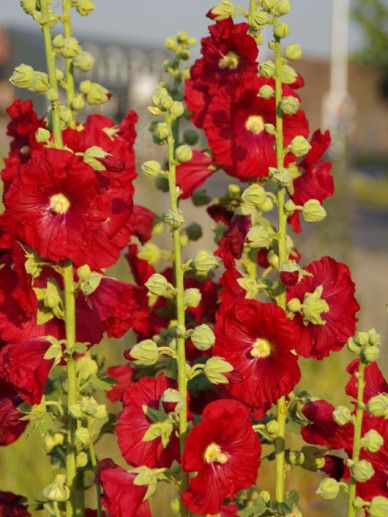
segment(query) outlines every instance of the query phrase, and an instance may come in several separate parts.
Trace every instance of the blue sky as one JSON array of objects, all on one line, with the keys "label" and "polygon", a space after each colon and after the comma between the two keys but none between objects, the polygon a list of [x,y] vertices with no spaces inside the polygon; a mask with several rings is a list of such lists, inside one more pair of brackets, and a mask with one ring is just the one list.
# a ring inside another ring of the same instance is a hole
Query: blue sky
[{"label": "blue sky", "polygon": [[[217,3],[217,0],[95,0],[96,10],[91,16],[84,18],[74,14],[74,30],[79,34],[95,35],[107,38],[113,38],[129,42],[134,40],[144,43],[162,44],[166,36],[173,34],[180,30],[185,30],[198,38],[205,33],[208,21],[205,17],[206,11]],[[327,56],[330,50],[330,31],[332,2],[337,0],[292,0],[293,10],[288,19],[291,26],[291,33],[289,41],[297,41],[302,44],[306,55]],[[32,27],[31,19],[22,11],[18,0],[1,0],[0,21],[2,25],[14,24],[19,26]],[[360,38],[357,31],[353,26],[350,36],[350,47],[354,50],[360,43]],[[248,4],[248,0],[240,0],[239,5]],[[53,0],[55,5],[60,5],[60,0]]]}]

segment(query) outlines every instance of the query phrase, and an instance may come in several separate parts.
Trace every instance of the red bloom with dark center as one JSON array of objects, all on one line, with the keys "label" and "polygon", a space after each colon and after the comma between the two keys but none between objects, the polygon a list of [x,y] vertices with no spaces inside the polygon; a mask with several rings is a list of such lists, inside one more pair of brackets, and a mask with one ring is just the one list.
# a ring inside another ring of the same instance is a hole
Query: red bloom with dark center
[{"label": "red bloom with dark center", "polygon": [[5,446],[15,442],[24,431],[29,422],[22,420],[24,414],[20,411],[17,408],[22,401],[17,392],[14,386],[8,383],[4,382],[0,378],[0,446]]},{"label": "red bloom with dark center", "polygon": [[250,216],[236,215],[232,220],[227,230],[218,243],[218,249],[214,254],[222,259],[226,268],[230,268],[233,267],[235,260],[241,258],[244,243],[246,239],[246,236],[251,227],[251,220]]},{"label": "red bloom with dark center", "polygon": [[44,393],[48,376],[53,364],[53,360],[45,360],[44,356],[50,345],[48,342],[42,339],[33,339],[28,341],[7,345],[1,349],[0,356],[0,377],[16,387],[22,399],[30,405],[39,404]]},{"label": "red bloom with dark center", "polygon": [[97,289],[87,297],[88,304],[97,314],[99,318],[103,323],[107,332],[110,337],[118,338],[122,336],[131,328],[142,334],[148,333],[150,323],[149,319],[150,311],[148,307],[148,300],[145,288],[133,285],[107,277],[103,277]]},{"label": "red bloom with dark center", "polygon": [[139,239],[142,244],[150,240],[152,233],[156,216],[156,214],[152,211],[147,208],[140,205],[134,205],[133,210],[133,219],[132,223],[134,234]]},{"label": "red bloom with dark center", "polygon": [[[334,180],[331,174],[332,163],[322,160],[322,156],[330,146],[331,142],[330,132],[321,133],[320,131],[315,131],[311,139],[311,149],[298,166],[301,175],[294,181],[294,187],[295,191],[291,199],[297,205],[303,205],[309,200],[316,199],[322,203],[326,199],[334,194]],[[295,232],[299,233],[301,230],[300,220],[298,210],[290,216],[289,221]]]},{"label": "red bloom with dark center", "polygon": [[186,199],[190,197],[196,189],[202,186],[205,181],[215,172],[215,168],[212,165],[212,159],[208,154],[202,151],[194,150],[192,159],[178,166],[176,170],[176,182],[182,191],[179,195],[180,199]]},{"label": "red bloom with dark center", "polygon": [[101,499],[102,504],[111,517],[152,517],[150,507],[148,502],[143,500],[147,490],[145,485],[139,486],[134,483],[136,474],[128,472],[115,464],[112,460],[107,459],[100,462],[98,468],[98,478],[103,490],[103,495]]},{"label": "red bloom with dark center", "polygon": [[186,472],[198,472],[195,477],[190,478],[189,487],[183,494],[183,500],[188,510],[198,515],[215,514],[220,512],[225,499],[232,499],[237,492],[255,483],[260,462],[260,453],[261,449],[257,434],[253,431],[249,409],[239,402],[232,400],[218,400],[208,404],[204,411],[201,422],[193,427],[187,436],[182,461],[182,466]]},{"label": "red bloom with dark center", "polygon": [[329,355],[333,351],[337,351],[341,349],[350,337],[354,335],[357,320],[356,314],[360,308],[355,298],[355,285],[351,278],[349,268],[344,264],[340,263],[329,257],[324,257],[319,260],[312,262],[304,269],[313,276],[306,276],[296,285],[287,290],[287,301],[298,299],[303,305],[300,313],[296,313],[294,320],[298,327],[299,333],[297,344],[297,352],[304,357],[321,359]]},{"label": "red bloom with dark center", "polygon": [[271,303],[262,303],[254,300],[240,299],[220,313],[215,329],[216,342],[213,348],[214,355],[224,357],[242,377],[241,381],[228,384],[226,387],[232,396],[253,408],[266,410],[283,395],[287,395],[300,380],[300,372],[296,356],[291,352],[296,346],[297,333],[293,322],[288,319],[284,311],[275,304]]},{"label": "red bloom with dark center", "polygon": [[145,411],[147,407],[154,409],[160,409],[160,400],[165,390],[171,387],[171,384],[164,375],[160,375],[156,378],[143,377],[138,382],[131,384],[129,388],[123,397],[124,409],[119,418],[116,428],[119,446],[122,453],[127,462],[131,465],[138,466],[145,465],[151,468],[164,467],[169,467],[174,459],[178,458],[179,450],[179,445],[177,437],[173,433],[170,438],[168,445],[164,447],[160,438],[156,438],[150,441],[143,441],[143,437],[152,424],[152,421]]},{"label": "red bloom with dark center", "polygon": [[124,394],[128,389],[133,382],[134,371],[128,363],[120,365],[109,367],[106,372],[108,376],[112,378],[117,381],[117,385],[114,385],[107,394],[108,399],[112,402],[121,401]]},{"label": "red bloom with dark center", "polygon": [[[381,393],[388,393],[388,385],[377,363],[374,362],[365,367],[364,374],[365,384],[363,402],[368,403],[369,399]],[[351,377],[346,386],[346,393],[355,399],[357,399],[357,387],[358,383],[356,375],[359,367],[359,359],[355,359],[348,365],[347,370]]]},{"label": "red bloom with dark center", "polygon": [[26,501],[23,497],[10,492],[0,492],[0,517],[30,517],[31,515],[27,509],[23,504]]},{"label": "red bloom with dark center", "polygon": [[[245,181],[252,178],[269,176],[269,167],[276,167],[275,137],[266,131],[265,124],[276,124],[275,102],[273,98],[268,100],[258,97],[257,93],[261,86],[268,83],[267,79],[257,78],[244,89],[240,88],[230,92],[225,89],[221,89],[213,97],[203,124],[203,128],[213,155],[213,161],[230,175]],[[294,115],[284,115],[283,119],[284,127],[284,142],[287,146],[295,136],[300,135],[307,137],[309,133],[309,126],[305,114],[301,109]],[[289,152],[285,158],[286,165],[297,159]],[[286,95],[296,94],[288,87],[284,87]]]},{"label": "red bloom with dark center", "polygon": [[189,109],[193,114],[193,123],[201,128],[204,114],[213,94],[221,87],[227,86],[233,88],[240,84],[242,77],[248,78],[257,75],[257,65],[256,60],[258,52],[256,41],[248,34],[249,27],[247,23],[234,24],[232,17],[217,22],[209,27],[210,36],[202,39],[202,45],[201,52],[203,57],[195,62],[190,71],[190,79],[185,82],[185,99]]}]

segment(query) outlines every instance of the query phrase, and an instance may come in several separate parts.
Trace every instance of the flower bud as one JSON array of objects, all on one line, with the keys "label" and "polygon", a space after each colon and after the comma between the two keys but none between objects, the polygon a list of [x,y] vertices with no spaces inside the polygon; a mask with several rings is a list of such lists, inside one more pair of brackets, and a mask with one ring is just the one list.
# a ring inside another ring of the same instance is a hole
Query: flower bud
[{"label": "flower bud", "polygon": [[82,94],[76,94],[72,101],[71,107],[72,105],[72,109],[78,111],[84,108],[85,104],[84,98]]},{"label": "flower bud", "polygon": [[48,500],[58,502],[64,502],[68,500],[70,496],[70,492],[68,488],[65,483],[66,478],[65,474],[57,474],[55,478],[53,483],[49,485],[43,490],[43,494]]},{"label": "flower bud", "polygon": [[267,100],[272,98],[273,97],[275,92],[273,88],[269,85],[264,85],[260,88],[259,92],[259,96],[262,98]]},{"label": "flower bud", "polygon": [[58,34],[53,38],[52,42],[53,46],[55,49],[59,49],[63,47],[65,44],[65,39],[63,35],[62,34]]},{"label": "flower bud", "polygon": [[302,214],[304,220],[309,223],[319,222],[323,220],[326,216],[326,212],[319,201],[315,199],[311,199],[303,205]]},{"label": "flower bud", "polygon": [[171,133],[170,126],[165,122],[159,122],[155,127],[153,131],[155,135],[158,140],[163,141],[167,139]]},{"label": "flower bud", "polygon": [[73,58],[72,62],[74,66],[75,67],[79,70],[84,72],[88,72],[89,71],[93,68],[95,61],[94,57],[93,56],[90,52],[85,51],[81,51],[80,53]]},{"label": "flower bud", "polygon": [[277,435],[279,431],[279,425],[277,421],[278,420],[270,420],[265,426],[266,430],[272,435]]},{"label": "flower bud", "polygon": [[195,191],[194,191],[192,195],[192,201],[194,205],[194,206],[198,207],[207,205],[210,203],[211,199],[207,193],[205,189],[199,189]]},{"label": "flower bud", "polygon": [[368,509],[368,514],[372,517],[386,517],[388,514],[388,498],[382,497],[384,496],[375,496],[371,501],[370,505]]},{"label": "flower bud", "polygon": [[297,298],[292,298],[287,304],[287,309],[292,312],[295,313],[300,312],[302,309],[302,305],[301,301]]},{"label": "flower bud", "polygon": [[177,48],[177,41],[175,37],[174,36],[170,36],[165,39],[165,47],[169,50],[173,51],[174,52]]},{"label": "flower bud", "polygon": [[91,0],[75,0],[75,7],[78,13],[82,16],[86,16],[93,12],[95,8],[95,3]]},{"label": "flower bud", "polygon": [[302,56],[303,52],[302,51],[301,45],[296,43],[297,44],[292,44],[287,46],[285,49],[285,57],[291,60],[299,60]]},{"label": "flower bud", "polygon": [[145,162],[141,165],[141,169],[144,175],[149,178],[151,179],[156,177],[160,174],[161,170],[161,166],[158,161],[152,160],[150,160]]},{"label": "flower bud", "polygon": [[76,438],[83,446],[87,446],[90,443],[91,437],[90,433],[88,428],[84,427],[78,427],[75,433]]},{"label": "flower bud", "polygon": [[170,110],[171,115],[175,118],[178,118],[182,116],[184,112],[184,107],[183,103],[175,100]]},{"label": "flower bud", "polygon": [[15,68],[13,73],[9,80],[15,86],[21,88],[31,88],[33,83],[34,75],[34,71],[32,67],[28,65],[22,64]]},{"label": "flower bud", "polygon": [[91,83],[90,87],[90,91],[86,94],[86,98],[87,102],[91,105],[97,105],[105,103],[109,101],[111,95],[109,91],[101,85],[97,83]]},{"label": "flower bud", "polygon": [[384,393],[381,393],[371,398],[370,398],[367,404],[367,408],[369,413],[374,416],[388,418],[388,394]]},{"label": "flower bud", "polygon": [[254,206],[260,206],[263,201],[264,201],[266,197],[266,193],[264,189],[261,185],[257,184],[252,184],[243,192],[241,196],[244,202],[248,203]]},{"label": "flower bud", "polygon": [[263,7],[269,11],[272,10],[275,5],[277,0],[263,0],[262,3]]},{"label": "flower bud", "polygon": [[46,451],[49,453],[56,447],[64,444],[64,435],[60,433],[56,432],[58,433],[49,433],[45,435],[44,440]]},{"label": "flower bud", "polygon": [[[60,45],[56,51],[63,57],[67,59],[73,58],[82,51],[81,47],[76,37],[67,37],[62,40]],[[61,36],[59,34],[56,38]]]},{"label": "flower bud", "polygon": [[310,143],[302,136],[296,136],[292,141],[290,145],[290,149],[293,154],[298,158],[300,158],[304,156],[310,151],[311,147]]},{"label": "flower bud", "polygon": [[300,104],[298,99],[295,97],[291,96],[287,96],[282,98],[281,103],[281,109],[284,114],[289,115],[295,115],[299,109]]},{"label": "flower bud", "polygon": [[222,0],[221,2],[214,7],[211,11],[211,12],[214,17],[216,21],[219,21],[233,16],[235,12],[235,7],[233,3],[229,0]]},{"label": "flower bud", "polygon": [[287,65],[283,65],[282,68],[281,74],[282,82],[285,84],[293,84],[296,80],[298,76],[296,72],[291,66]]},{"label": "flower bud", "polygon": [[288,216],[293,214],[297,208],[297,206],[290,198],[285,204],[285,211],[287,215]]},{"label": "flower bud", "polygon": [[271,244],[274,237],[274,232],[271,227],[257,226],[253,226],[249,231],[247,235],[247,239],[251,242],[251,246],[255,248],[269,248]]},{"label": "flower bud", "polygon": [[369,452],[375,453],[379,451],[383,445],[384,443],[384,439],[376,430],[372,429],[366,433],[362,438],[361,442],[364,449]]},{"label": "flower bud", "polygon": [[333,412],[333,418],[336,423],[341,426],[345,425],[351,421],[352,417],[350,410],[345,406],[338,406]]},{"label": "flower bud", "polygon": [[280,15],[281,16],[289,13],[291,9],[290,1],[288,0],[280,0],[277,5],[276,8],[276,13]]},{"label": "flower bud", "polygon": [[277,38],[284,38],[288,36],[289,32],[289,27],[287,23],[283,22],[277,22],[274,28],[274,33]]},{"label": "flower bud", "polygon": [[92,376],[98,374],[98,366],[96,362],[89,356],[85,355],[77,360],[76,365],[77,374],[80,380],[84,381],[88,380]]},{"label": "flower bud", "polygon": [[191,339],[195,347],[199,350],[203,351],[208,350],[214,345],[215,341],[215,337],[213,331],[207,324],[203,324],[196,327],[193,331],[191,335]]},{"label": "flower bud", "polygon": [[184,163],[189,161],[191,160],[193,156],[193,152],[190,146],[186,145],[182,145],[177,148],[175,152],[175,156],[176,160],[180,163]]},{"label": "flower bud", "polygon": [[204,373],[207,378],[211,383],[216,384],[227,384],[229,379],[223,374],[233,371],[233,367],[226,361],[223,358],[214,356],[210,358],[205,364]]},{"label": "flower bud", "polygon": [[361,357],[365,363],[371,363],[375,361],[379,358],[380,351],[378,347],[376,346],[372,346],[368,345],[368,346],[363,347],[361,353]]},{"label": "flower bud", "polygon": [[190,241],[196,241],[200,239],[202,237],[203,233],[201,226],[197,223],[194,222],[189,225],[185,230],[188,237]]},{"label": "flower bud", "polygon": [[259,69],[260,73],[263,77],[270,78],[274,76],[275,72],[275,64],[271,61],[265,61],[259,65]]},{"label": "flower bud", "polygon": [[76,458],[76,465],[78,468],[82,468],[86,466],[88,463],[88,455],[83,451],[81,451],[77,453]]},{"label": "flower bud", "polygon": [[162,274],[156,273],[149,278],[145,284],[150,293],[156,296],[162,296],[168,298],[173,296],[175,292],[175,289],[173,285],[167,281],[167,280]]},{"label": "flower bud", "polygon": [[194,308],[198,306],[201,301],[201,296],[202,298],[201,292],[196,288],[189,288],[184,291],[184,302],[185,308],[189,308],[190,307]]},{"label": "flower bud", "polygon": [[323,499],[328,500],[335,499],[338,495],[340,490],[340,486],[339,484],[335,479],[331,478],[326,478],[321,481],[321,482],[316,492],[318,496],[319,494]]},{"label": "flower bud", "polygon": [[358,482],[366,482],[373,477],[375,473],[374,469],[371,463],[366,460],[361,460],[356,462],[351,466],[351,470],[353,478]]},{"label": "flower bud", "polygon": [[265,11],[257,11],[255,14],[254,20],[257,25],[266,25],[269,21],[270,18],[268,13]]},{"label": "flower bud", "polygon": [[207,251],[200,251],[194,256],[192,264],[197,274],[201,276],[205,276],[214,268],[218,266],[218,261],[216,257],[211,253]]},{"label": "flower bud", "polygon": [[45,143],[49,141],[50,139],[51,134],[50,131],[44,128],[40,127],[40,129],[39,127],[35,133],[35,135],[36,141],[39,143]]},{"label": "flower bud", "polygon": [[184,223],[184,215],[182,211],[178,209],[177,210],[171,209],[169,209],[164,215],[163,219],[166,224],[173,230],[175,230],[181,227]]},{"label": "flower bud", "polygon": [[32,15],[36,10],[37,5],[36,4],[36,0],[21,0],[21,6],[25,12],[27,14]]},{"label": "flower bud", "polygon": [[199,135],[198,132],[192,129],[189,129],[184,132],[183,136],[185,143],[191,146],[196,144],[197,143],[199,139]]}]

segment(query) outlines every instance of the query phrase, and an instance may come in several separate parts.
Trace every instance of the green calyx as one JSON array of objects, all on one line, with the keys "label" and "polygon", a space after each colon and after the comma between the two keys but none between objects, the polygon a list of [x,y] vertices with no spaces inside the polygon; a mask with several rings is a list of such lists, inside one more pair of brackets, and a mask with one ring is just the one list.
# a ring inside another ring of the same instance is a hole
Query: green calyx
[{"label": "green calyx", "polygon": [[324,325],[327,323],[322,318],[322,314],[329,312],[330,308],[326,301],[321,298],[323,290],[323,286],[318,286],[313,292],[305,294],[303,304],[296,298],[289,301],[287,306],[290,311],[294,313],[299,312],[303,317],[304,326],[311,324],[316,325]]}]

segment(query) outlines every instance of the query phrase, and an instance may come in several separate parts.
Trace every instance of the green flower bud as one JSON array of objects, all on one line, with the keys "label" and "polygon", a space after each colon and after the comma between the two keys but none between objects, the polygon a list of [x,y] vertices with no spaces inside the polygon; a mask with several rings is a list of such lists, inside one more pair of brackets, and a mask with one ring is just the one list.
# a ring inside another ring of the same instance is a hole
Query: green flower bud
[{"label": "green flower bud", "polygon": [[202,229],[200,225],[194,222],[189,225],[185,230],[188,237],[190,241],[196,241],[200,239],[202,237],[203,233]]},{"label": "green flower bud", "polygon": [[281,109],[284,114],[289,115],[295,115],[299,109],[300,104],[299,100],[295,97],[291,96],[287,96],[282,98],[281,103]]},{"label": "green flower bud", "polygon": [[[103,277],[100,273],[90,271],[86,274],[86,266],[82,266],[77,270],[80,279],[79,284],[80,288],[82,292],[85,296],[89,296],[96,291],[100,284]],[[80,269],[81,271],[81,276],[80,273]]]},{"label": "green flower bud", "polygon": [[363,347],[361,352],[361,356],[362,360],[366,363],[371,363],[375,361],[379,358],[380,351],[378,347],[368,345],[370,346]]},{"label": "green flower bud", "polygon": [[187,43],[187,42],[189,38],[187,32],[183,31],[179,31],[177,34],[177,39],[178,43],[183,44]]},{"label": "green flower bud", "polygon": [[53,46],[55,49],[59,49],[63,47],[65,44],[65,39],[63,35],[61,34],[59,34],[55,36],[52,41]]},{"label": "green flower bud", "polygon": [[[92,397],[82,397],[80,404],[79,403],[81,413],[86,414],[84,415],[92,416],[98,419],[102,419],[106,418],[106,408],[104,404],[98,404],[96,400]],[[78,414],[76,410],[75,416]]]},{"label": "green flower bud", "polygon": [[384,443],[384,439],[376,430],[372,429],[369,431],[363,436],[361,441],[363,448],[369,452],[375,453],[379,451],[383,445]]},{"label": "green flower bud", "polygon": [[261,87],[259,91],[259,96],[262,98],[267,100],[270,99],[274,96],[275,92],[273,88],[269,85],[265,85]]},{"label": "green flower bud", "polygon": [[377,331],[373,328],[368,331],[368,335],[369,343],[374,346],[379,346],[381,343],[381,336],[376,332]]},{"label": "green flower bud", "polygon": [[163,218],[164,222],[173,230],[175,230],[181,227],[184,223],[184,215],[182,211],[178,209],[178,210],[169,209],[165,214]]},{"label": "green flower bud", "polygon": [[285,84],[293,84],[296,80],[298,76],[296,72],[291,66],[287,65],[283,65],[282,67],[281,74],[282,82]]},{"label": "green flower bud", "polygon": [[303,52],[302,51],[301,45],[296,43],[297,44],[292,44],[287,46],[285,49],[285,57],[291,60],[299,60],[302,56]]},{"label": "green flower bud", "polygon": [[259,65],[259,69],[260,73],[263,77],[270,78],[274,76],[275,72],[275,64],[271,61],[265,61]]},{"label": "green flower bud", "polygon": [[326,216],[326,212],[319,201],[315,199],[311,199],[303,205],[302,214],[304,220],[309,223],[319,222],[323,220]]},{"label": "green flower bud", "polygon": [[163,192],[168,192],[169,190],[169,185],[168,180],[167,178],[160,175],[156,177],[155,185],[157,189]]},{"label": "green flower bud", "polygon": [[175,152],[175,156],[176,160],[180,163],[184,163],[189,161],[191,160],[193,156],[193,152],[190,146],[186,145],[182,145],[177,148]]},{"label": "green flower bud", "polygon": [[259,207],[261,211],[266,213],[271,211],[272,209],[273,211],[274,204],[271,198],[270,197],[266,197]]},{"label": "green flower bud", "polygon": [[198,307],[199,303],[201,302],[201,298],[202,296],[200,291],[196,288],[189,288],[184,291],[184,302],[185,308],[194,307],[192,308]]},{"label": "green flower bud", "polygon": [[161,170],[161,166],[158,161],[152,160],[150,160],[145,162],[141,165],[141,169],[144,175],[149,178],[152,179],[156,177],[160,174]]},{"label": "green flower bud", "polygon": [[339,406],[334,410],[333,414],[333,418],[336,423],[341,426],[345,425],[351,421],[352,417],[350,410],[345,406]]},{"label": "green flower bud", "polygon": [[36,10],[37,5],[36,4],[36,0],[21,0],[21,5],[26,14],[32,15]]},{"label": "green flower bud", "polygon": [[289,27],[287,23],[283,22],[277,22],[274,28],[274,33],[277,38],[284,38],[288,36],[289,32]]},{"label": "green flower bud", "polygon": [[85,95],[89,94],[91,90],[92,86],[92,82],[89,80],[85,80],[80,83],[80,91]]},{"label": "green flower bud", "polygon": [[72,62],[75,68],[76,68],[81,71],[86,72],[90,71],[93,67],[95,62],[95,60],[93,56],[90,52],[85,51],[81,51],[73,58]]},{"label": "green flower bud", "polygon": [[384,393],[381,393],[371,398],[370,398],[367,404],[367,408],[369,413],[374,416],[388,418],[388,394]]},{"label": "green flower bud", "polygon": [[178,118],[182,116],[184,112],[184,107],[183,103],[175,100],[170,110],[171,115],[175,118]]},{"label": "green flower bud", "polygon": [[264,490],[259,493],[259,498],[264,501],[264,503],[268,504],[271,500],[271,497],[269,492]]},{"label": "green flower bud", "polygon": [[199,189],[195,191],[194,191],[192,196],[192,200],[193,204],[197,207],[204,206],[209,204],[211,200],[210,196],[208,195],[205,189]]},{"label": "green flower bud", "polygon": [[47,99],[49,102],[53,102],[58,101],[59,97],[59,94],[57,90],[53,88],[51,88],[47,91],[46,95]]},{"label": "green flower bud", "polygon": [[312,293],[306,293],[304,297],[302,308],[301,308],[305,324],[311,323],[315,325],[325,325],[326,322],[322,318],[321,314],[329,312],[329,307],[326,301],[320,297],[322,296],[323,288],[320,284]]},{"label": "green flower bud", "polygon": [[9,80],[15,86],[21,88],[31,88],[34,78],[34,71],[32,67],[28,65],[22,64],[15,68],[13,73]]},{"label": "green flower bud", "polygon": [[361,460],[356,462],[351,466],[351,470],[353,478],[358,482],[365,482],[372,478],[375,473],[374,469],[372,465],[369,461],[365,460]]},{"label": "green flower bud", "polygon": [[[87,102],[91,105],[97,105],[105,103],[109,101],[110,95],[109,91],[101,85],[97,83],[91,83],[89,92],[86,94],[86,98]],[[80,86],[81,92],[83,88],[81,88],[83,81]]]},{"label": "green flower bud", "polygon": [[275,420],[270,420],[265,426],[266,430],[272,435],[278,435],[279,429],[279,425],[277,421]]},{"label": "green flower bud", "polygon": [[93,1],[91,0],[76,0],[75,3],[75,7],[78,13],[82,16],[86,16],[93,12],[95,9],[95,5]]},{"label": "green flower bud", "polygon": [[233,371],[233,367],[226,361],[223,358],[214,356],[210,358],[205,364],[204,373],[207,378],[211,383],[216,384],[227,384],[229,379],[223,374]]},{"label": "green flower bud", "polygon": [[304,462],[305,458],[303,453],[300,451],[290,451],[289,456],[289,463],[292,465],[296,465],[301,466]]},{"label": "green flower bud", "polygon": [[261,185],[257,184],[252,184],[243,192],[241,196],[244,202],[248,203],[256,207],[262,204],[266,197],[266,193],[264,189]]},{"label": "green flower bud", "polygon": [[214,7],[211,11],[216,21],[219,21],[233,16],[235,12],[235,7],[233,3],[229,0],[222,0],[221,2]]},{"label": "green flower bud", "polygon": [[87,446],[90,443],[91,437],[90,433],[88,428],[84,427],[78,427],[75,433],[76,438],[83,446]]},{"label": "green flower bud", "polygon": [[68,500],[70,496],[69,488],[65,485],[66,478],[65,474],[57,474],[55,478],[53,483],[49,485],[43,490],[43,494],[48,500],[58,502],[64,502]]},{"label": "green flower bud", "polygon": [[183,136],[185,143],[186,143],[191,146],[195,145],[198,141],[199,140],[199,136],[198,132],[192,129],[189,129],[184,132]]},{"label": "green flower bud", "polygon": [[167,281],[167,280],[162,274],[156,273],[149,278],[145,284],[150,293],[156,296],[162,296],[168,298],[174,296],[175,292],[175,289],[173,285]]},{"label": "green flower bud", "polygon": [[295,313],[301,312],[302,308],[302,304],[298,298],[292,298],[287,304],[287,309],[292,312]]},{"label": "green flower bud", "polygon": [[47,92],[50,88],[50,84],[49,79],[47,74],[43,72],[34,72],[33,82],[31,87],[30,88],[31,91],[34,91],[39,93],[43,93]]},{"label": "green flower bud", "polygon": [[382,496],[377,496],[372,499],[370,505],[368,509],[368,514],[372,517],[386,517],[388,514],[388,499]]},{"label": "green flower bud", "polygon": [[78,111],[84,108],[85,107],[85,103],[84,98],[82,94],[76,94],[72,101],[72,108],[77,111]]},{"label": "green flower bud", "polygon": [[247,235],[247,239],[249,240],[252,247],[257,248],[269,248],[273,240],[274,236],[274,231],[271,227],[257,226],[253,226],[249,231]]},{"label": "green flower bud", "polygon": [[76,465],[78,468],[82,468],[86,466],[88,463],[88,455],[83,451],[79,452],[78,452],[76,456]]},{"label": "green flower bud", "polygon": [[44,440],[45,448],[48,453],[49,453],[56,447],[64,444],[64,435],[60,433],[56,432],[58,433],[49,433],[45,435]]},{"label": "green flower bud", "polygon": [[173,51],[174,52],[177,48],[177,41],[175,37],[171,36],[165,39],[165,47],[169,50]]},{"label": "green flower bud", "polygon": [[158,361],[159,357],[159,353],[158,348],[155,342],[149,339],[147,339],[140,342],[133,347],[132,347],[130,351],[131,355],[134,359],[134,364],[140,366],[153,366]]},{"label": "green flower bud", "polygon": [[278,0],[263,0],[262,3],[263,7],[269,11],[272,10],[275,5],[277,1]]},{"label": "green flower bud", "polygon": [[45,143],[49,141],[50,139],[51,133],[47,129],[40,127],[35,133],[35,137],[37,142],[40,143]]},{"label": "green flower bud", "polygon": [[218,261],[216,257],[211,253],[207,251],[200,251],[194,256],[192,264],[197,274],[201,276],[206,276],[214,268],[218,266]]},{"label": "green flower bud", "polygon": [[290,149],[293,154],[298,158],[300,158],[304,156],[310,151],[311,147],[310,143],[302,136],[296,136],[292,141],[290,145]]},{"label": "green flower bud", "polygon": [[338,496],[340,489],[340,485],[335,479],[331,478],[324,478],[321,482],[316,492],[316,494],[320,496],[326,500],[330,500],[334,499]]},{"label": "green flower bud", "polygon": [[[67,59],[73,58],[82,51],[81,47],[76,37],[66,37],[61,41],[61,45],[57,48],[57,52],[63,57]],[[59,34],[56,38],[61,36]]]},{"label": "green flower bud", "polygon": [[165,141],[169,136],[171,134],[171,130],[169,125],[165,122],[158,122],[154,129],[154,133],[157,139],[161,141]]},{"label": "green flower bud", "polygon": [[256,24],[259,25],[266,25],[269,21],[270,18],[269,17],[268,13],[264,11],[256,11],[254,19]]},{"label": "green flower bud", "polygon": [[291,9],[290,1],[288,0],[280,0],[276,6],[276,13],[280,15],[281,16],[289,13]]},{"label": "green flower bud", "polygon": [[214,345],[215,341],[215,337],[213,331],[207,324],[203,324],[196,327],[193,331],[191,335],[191,339],[194,345],[197,349],[202,351],[211,349],[210,348]]},{"label": "green flower bud", "polygon": [[89,379],[92,375],[97,375],[98,371],[98,366],[96,362],[90,357],[85,355],[77,360],[76,365],[77,374],[80,380],[85,381]]}]

